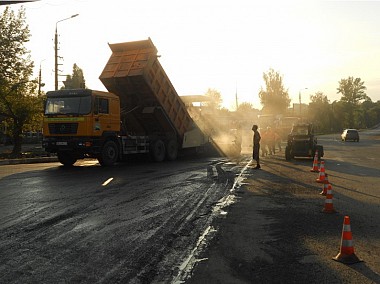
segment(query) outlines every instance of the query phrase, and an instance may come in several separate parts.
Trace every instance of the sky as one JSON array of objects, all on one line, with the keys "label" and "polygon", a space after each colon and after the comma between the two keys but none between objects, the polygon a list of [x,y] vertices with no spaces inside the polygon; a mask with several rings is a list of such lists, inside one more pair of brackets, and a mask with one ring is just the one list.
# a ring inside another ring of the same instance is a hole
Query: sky
[{"label": "sky", "polygon": [[[54,90],[54,36],[56,25],[59,36],[59,56],[63,57],[60,74],[71,74],[74,62],[83,70],[87,88],[99,90],[107,90],[98,79],[111,54],[108,44],[146,39],[150,37],[157,48],[161,63],[179,95],[204,95],[210,87],[221,93],[224,107],[234,111],[236,107],[236,94],[239,103],[248,102],[256,108],[261,109],[258,93],[265,85],[262,75],[272,68],[282,76],[284,88],[288,90],[291,103],[308,103],[311,95],[321,91],[331,102],[342,97],[337,92],[340,80],[350,77],[361,78],[367,88],[366,93],[374,102],[380,99],[380,1],[361,1],[233,0],[193,0],[189,1],[169,0],[42,0],[37,2],[22,4],[26,10],[26,20],[31,33],[31,39],[27,46],[35,63],[35,78],[41,65],[43,91]],[[17,12],[21,4],[15,4],[10,7]],[[0,7],[1,13],[5,7]]]}]

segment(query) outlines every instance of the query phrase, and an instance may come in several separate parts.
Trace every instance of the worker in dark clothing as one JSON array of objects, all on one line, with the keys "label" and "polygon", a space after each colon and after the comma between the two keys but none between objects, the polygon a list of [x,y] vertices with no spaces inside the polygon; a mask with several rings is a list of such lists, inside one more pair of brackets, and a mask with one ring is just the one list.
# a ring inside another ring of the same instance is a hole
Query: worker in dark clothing
[{"label": "worker in dark clothing", "polygon": [[253,124],[252,129],[254,133],[253,138],[253,155],[252,157],[255,161],[256,160],[257,165],[256,165],[255,169],[259,169],[261,168],[259,159],[260,153],[260,143],[261,137],[259,132],[258,131],[258,126]]}]

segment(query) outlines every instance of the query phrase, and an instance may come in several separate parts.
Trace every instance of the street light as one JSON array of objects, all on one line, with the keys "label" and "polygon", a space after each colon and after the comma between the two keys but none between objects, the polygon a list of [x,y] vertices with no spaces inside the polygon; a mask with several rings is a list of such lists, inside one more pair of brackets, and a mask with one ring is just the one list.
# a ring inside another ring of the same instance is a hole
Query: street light
[{"label": "street light", "polygon": [[56,22],[55,33],[54,45],[55,47],[55,90],[58,90],[58,39],[57,24],[60,22],[73,18],[78,16],[80,14],[75,14],[70,17],[60,20]]},{"label": "street light", "polygon": [[41,87],[45,86],[45,83],[42,83],[42,62],[46,60],[44,59],[40,61],[39,73],[38,82],[38,95],[41,95]]},{"label": "street light", "polygon": [[302,90],[306,90],[309,88],[303,88],[299,90],[299,97],[300,111],[300,116],[302,119],[302,107],[301,96],[301,92]]}]

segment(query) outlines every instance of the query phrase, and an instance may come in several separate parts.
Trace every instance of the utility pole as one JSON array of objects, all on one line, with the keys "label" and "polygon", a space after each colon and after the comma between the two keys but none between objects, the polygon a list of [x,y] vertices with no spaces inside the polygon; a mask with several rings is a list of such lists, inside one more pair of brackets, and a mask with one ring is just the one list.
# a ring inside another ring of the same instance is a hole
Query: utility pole
[{"label": "utility pole", "polygon": [[58,38],[57,25],[58,23],[75,17],[79,15],[80,14],[75,14],[70,17],[60,20],[56,22],[55,33],[54,41],[55,55],[55,90],[58,90],[58,54]]},{"label": "utility pole", "polygon": [[58,21],[56,24],[55,35],[54,41],[55,51],[55,90],[58,90],[58,40],[57,25]]},{"label": "utility pole", "polygon": [[45,86],[45,83],[42,83],[42,62],[46,59],[43,59],[42,61],[41,59],[39,71],[38,82],[38,95],[41,95],[41,87]]},{"label": "utility pole", "polygon": [[236,109],[237,111],[239,106],[238,103],[237,86],[237,83],[236,85],[235,100],[236,105]]},{"label": "utility pole", "polygon": [[302,88],[304,89],[300,89],[299,92],[299,97],[300,111],[300,117],[302,121],[302,107],[301,94],[301,90],[306,90],[309,88]]}]

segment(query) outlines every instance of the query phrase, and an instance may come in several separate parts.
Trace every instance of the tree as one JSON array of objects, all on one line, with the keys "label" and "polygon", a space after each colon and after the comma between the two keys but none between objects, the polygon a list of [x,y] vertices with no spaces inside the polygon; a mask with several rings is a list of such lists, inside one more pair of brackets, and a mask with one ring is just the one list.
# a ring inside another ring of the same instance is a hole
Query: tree
[{"label": "tree", "polygon": [[310,98],[311,103],[322,104],[328,104],[329,102],[329,101],[326,95],[323,94],[323,92],[319,92],[321,91],[317,92],[316,91],[315,95],[311,95]]},{"label": "tree", "polygon": [[326,95],[325,96],[322,92],[318,92],[310,96],[309,113],[309,119],[315,126],[317,130],[323,132],[327,132],[331,131],[334,127],[333,122],[335,121],[332,116],[333,116],[332,110],[329,104],[329,101]]},{"label": "tree", "polygon": [[254,109],[252,104],[247,102],[242,102],[244,103],[239,104],[237,111],[239,113],[244,114],[252,112]]},{"label": "tree", "polygon": [[3,117],[7,125],[14,144],[12,152],[12,156],[20,156],[22,140],[22,132],[25,125],[28,121],[31,121],[34,116],[41,114],[41,100],[35,95],[37,88],[37,82],[29,79],[33,72],[33,63],[30,58],[30,52],[25,48],[24,44],[29,41],[30,33],[28,26],[25,22],[25,10],[21,7],[16,15],[7,5],[0,19],[0,41],[1,45],[0,50],[0,117]]},{"label": "tree", "polygon": [[365,92],[366,88],[363,81],[359,78],[348,77],[347,79],[341,79],[339,82],[339,87],[337,88],[338,92],[337,93],[341,93],[342,94],[341,101],[346,102],[352,105],[358,105],[360,101],[362,101],[368,99],[368,97]]},{"label": "tree", "polygon": [[264,114],[273,114],[277,115],[286,113],[286,111],[289,105],[290,101],[289,97],[288,92],[284,87],[282,78],[280,74],[272,69],[271,68],[268,72],[263,74],[263,78],[265,82],[266,87],[265,91],[262,87],[260,91],[259,90],[259,95],[260,101],[263,106],[263,110],[262,110]]},{"label": "tree", "polygon": [[357,112],[360,102],[364,100],[369,99],[365,92],[366,88],[363,81],[359,78],[348,77],[347,79],[341,79],[339,82],[339,87],[337,88],[338,92],[337,93],[342,95],[341,100],[344,103],[345,107],[346,114],[344,119],[344,123],[345,127],[359,127],[358,122],[359,122],[358,118],[358,114]]},{"label": "tree", "polygon": [[205,95],[211,98],[211,100],[205,104],[211,109],[214,110],[219,110],[221,107],[222,101],[222,97],[220,92],[214,89],[209,88],[206,93]]},{"label": "tree", "polygon": [[374,103],[369,99],[368,99],[362,103],[361,104],[356,111],[355,123],[359,128],[363,128],[372,127],[379,123],[379,116],[378,114],[380,113],[379,104]]},{"label": "tree", "polygon": [[82,69],[80,68],[74,63],[73,67],[73,71],[72,75],[67,75],[66,77],[66,81],[63,81],[64,85],[65,86],[61,88],[64,89],[81,89],[86,88],[85,83],[85,81]]}]

